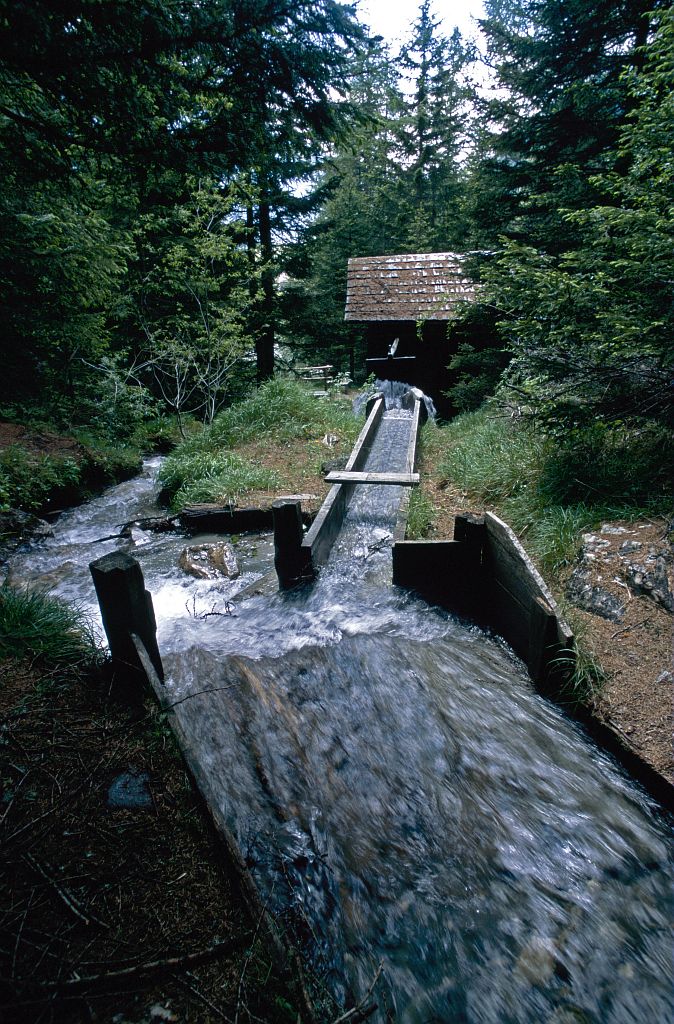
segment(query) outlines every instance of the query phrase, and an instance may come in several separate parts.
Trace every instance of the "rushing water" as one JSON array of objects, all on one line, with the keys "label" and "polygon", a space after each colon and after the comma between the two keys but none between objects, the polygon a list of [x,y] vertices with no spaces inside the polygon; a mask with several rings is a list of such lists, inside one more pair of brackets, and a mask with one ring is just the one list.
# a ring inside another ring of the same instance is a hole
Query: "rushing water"
[{"label": "rushing water", "polygon": [[[175,566],[184,538],[163,535],[101,541],[119,523],[154,512],[151,495],[155,464],[149,463],[142,479],[113,489],[99,501],[61,517],[53,539],[13,560],[14,576],[50,576],[57,592],[89,602],[88,561],[118,546],[134,547],[155,597],[169,698],[199,757],[210,800],[218,803],[272,912],[304,952],[318,986],[340,1002],[362,998],[383,963],[373,997],[380,1006],[376,1018],[415,1022],[662,1024],[673,1019],[671,825],[652,813],[646,797],[557,710],[534,693],[521,666],[502,644],[390,586],[390,541],[399,489],[371,486],[359,487],[331,560],[313,587],[237,601],[236,591],[271,564],[269,537],[245,541],[252,551],[243,580],[219,585],[186,580]],[[407,439],[406,417],[389,409],[367,468],[394,468]],[[187,612],[221,606],[231,599],[234,613],[202,619]]]}]

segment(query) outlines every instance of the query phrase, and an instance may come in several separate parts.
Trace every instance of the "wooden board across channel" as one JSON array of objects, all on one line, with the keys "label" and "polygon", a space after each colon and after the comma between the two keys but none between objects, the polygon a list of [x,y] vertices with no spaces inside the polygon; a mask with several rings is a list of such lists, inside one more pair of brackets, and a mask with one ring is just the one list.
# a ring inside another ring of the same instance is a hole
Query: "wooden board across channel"
[{"label": "wooden board across channel", "polygon": [[330,483],[344,483],[375,484],[405,486],[415,486],[419,484],[419,473],[399,473],[332,471],[324,479]]}]

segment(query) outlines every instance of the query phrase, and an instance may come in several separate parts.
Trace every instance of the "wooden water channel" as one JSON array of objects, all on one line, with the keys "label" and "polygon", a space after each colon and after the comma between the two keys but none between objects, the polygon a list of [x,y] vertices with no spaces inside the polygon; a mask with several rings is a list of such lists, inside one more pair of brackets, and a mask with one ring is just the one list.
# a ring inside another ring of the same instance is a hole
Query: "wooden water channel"
[{"label": "wooden water channel", "polygon": [[[574,666],[573,635],[561,616],[549,591],[510,527],[489,513],[483,517],[457,516],[452,541],[410,541],[405,538],[411,488],[419,482],[416,464],[418,435],[426,410],[412,391],[407,402],[411,413],[404,472],[370,474],[364,468],[385,411],[385,398],[376,396],[368,405],[366,421],[344,470],[326,477],[333,485],[311,528],[304,534],[300,501],[284,500],[274,503],[275,565],[281,590],[309,583],[325,564],[343,525],[354,490],[361,486],[405,486],[393,538],[393,583],[503,636],[525,663],[535,684],[550,696],[559,693]],[[145,591],[138,563],[127,555],[112,554],[91,564],[113,660],[130,698],[146,679],[161,705],[170,710],[155,633],[151,596]],[[202,701],[177,701],[181,706],[171,711],[171,724],[186,762],[220,836],[254,918],[261,923],[274,956],[280,961],[286,958],[283,939],[258,890],[226,817],[227,789],[231,781],[214,773],[201,755],[200,741],[210,730],[208,706]],[[673,787],[626,749],[608,727],[598,725],[590,730],[602,745],[609,748],[664,803],[674,808]],[[231,676],[243,675],[258,689],[252,669],[234,656]]]}]

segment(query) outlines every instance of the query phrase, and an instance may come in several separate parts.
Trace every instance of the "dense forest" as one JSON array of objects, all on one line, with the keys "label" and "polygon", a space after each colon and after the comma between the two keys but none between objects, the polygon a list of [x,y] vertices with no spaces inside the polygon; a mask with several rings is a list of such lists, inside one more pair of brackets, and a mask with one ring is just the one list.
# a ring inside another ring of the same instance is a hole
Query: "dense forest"
[{"label": "dense forest", "polygon": [[669,4],[643,0],[486,0],[482,55],[456,31],[447,34],[430,0],[422,0],[399,53],[369,35],[352,6],[328,0],[14,0],[2,3],[0,102],[0,290],[4,314],[2,419],[43,423],[113,443],[125,442],[139,426],[167,415],[210,423],[220,410],[283,367],[321,361],[364,375],[359,331],[342,319],[349,256],[447,250],[465,253],[480,287],[479,298],[449,330],[455,334],[452,399],[458,411],[474,409],[489,397],[586,459],[621,451],[632,465],[637,450],[651,477],[671,428],[673,228],[674,18]]}]

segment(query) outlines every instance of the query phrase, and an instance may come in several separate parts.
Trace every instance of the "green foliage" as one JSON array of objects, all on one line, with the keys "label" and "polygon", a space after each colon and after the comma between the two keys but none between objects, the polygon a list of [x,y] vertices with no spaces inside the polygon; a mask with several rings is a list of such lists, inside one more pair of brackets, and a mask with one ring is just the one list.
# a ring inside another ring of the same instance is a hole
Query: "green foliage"
[{"label": "green foliage", "polygon": [[439,468],[446,476],[471,493],[479,494],[485,501],[499,505],[526,489],[530,489],[540,477],[542,466],[541,440],[530,430],[516,425],[505,415],[501,415],[493,407],[483,406],[479,410],[459,416],[443,430],[448,442],[448,448]]},{"label": "green foliage", "polygon": [[578,236],[573,223],[564,219],[561,209],[583,210],[595,206],[606,193],[596,177],[616,165],[616,145],[619,131],[631,106],[623,70],[641,62],[640,46],[648,41],[648,10],[668,6],[657,0],[485,0],[486,18],[480,23],[487,40],[489,63],[496,71],[500,94],[484,104],[482,133],[473,166],[467,211],[473,220],[476,246],[493,246],[501,234],[547,252],[558,253],[573,246]]},{"label": "green foliage", "polygon": [[672,504],[667,479],[669,467],[662,462],[662,438],[655,430],[647,442],[644,436],[603,430],[592,438],[581,434],[553,441],[525,421],[513,419],[500,413],[495,405],[487,405],[474,412],[461,415],[440,431],[447,450],[440,463],[441,472],[477,499],[495,509],[520,533],[526,535],[527,548],[546,569],[556,569],[572,561],[580,543],[580,534],[605,519],[646,514],[667,514]]},{"label": "green foliage", "polygon": [[[672,461],[672,426],[671,377],[673,361],[674,308],[671,302],[671,282],[674,275],[674,230],[671,216],[674,188],[670,165],[674,133],[674,17],[670,11],[659,16],[656,33],[644,52],[641,68],[624,75],[620,81],[632,110],[607,165],[620,169],[590,176],[589,183],[604,200],[582,209],[563,207],[561,193],[557,194],[559,216],[570,229],[574,248],[548,253],[528,241],[507,242],[498,257],[484,264],[482,300],[499,311],[498,328],[513,357],[502,380],[510,400],[523,415],[533,418],[560,447],[562,458],[588,460],[599,477],[615,478],[613,484],[598,482],[599,491],[614,494],[622,501],[643,493],[644,467],[653,471],[655,492],[662,488],[663,467]],[[617,491],[617,475],[612,466],[626,449],[634,457],[627,476],[638,478]],[[659,464],[652,456],[660,445]]]},{"label": "green foliage", "polygon": [[411,494],[406,533],[406,538],[412,540],[423,538],[427,536],[434,520],[434,507],[432,501],[417,489],[414,489]]},{"label": "green foliage", "polygon": [[139,274],[133,297],[137,329],[143,337],[142,360],[135,373],[150,382],[167,407],[177,414],[181,426],[184,414],[199,414],[209,424],[227,398],[236,365],[251,343],[244,333],[245,310],[251,298],[246,286],[250,270],[247,254],[236,239],[242,225],[233,217],[238,193],[234,182],[227,188],[208,179],[188,177],[180,203],[139,217],[136,228]]},{"label": "green foliage", "polygon": [[479,349],[474,345],[467,342],[460,342],[455,355],[451,358],[449,367],[456,375],[456,382],[445,392],[458,412],[476,411],[496,390],[502,374],[510,359],[509,354],[501,348],[485,348]]},{"label": "green foliage", "polygon": [[172,508],[179,510],[189,504],[204,502],[235,502],[244,494],[253,490],[264,490],[278,485],[279,481],[276,473],[255,465],[232,452],[198,451],[185,451],[181,449],[170,458],[170,462],[162,467],[160,479],[165,491],[172,495]]},{"label": "green foliage", "polygon": [[316,437],[328,431],[337,432],[345,439],[357,436],[359,425],[353,416],[348,402],[336,402],[316,399],[306,387],[294,380],[278,376],[253,391],[250,397],[222,412],[216,419],[210,431],[203,434],[209,444],[232,446],[255,437],[269,436],[277,440],[300,437]]},{"label": "green foliage", "polygon": [[43,592],[18,590],[5,583],[0,589],[0,657],[38,658],[47,669],[60,670],[93,663],[98,655],[98,646],[91,623],[81,611]]},{"label": "green foliage", "polygon": [[314,439],[328,432],[337,432],[344,439],[356,438],[359,424],[351,413],[348,403],[317,399],[297,381],[275,377],[255,390],[250,397],[219,414],[210,426],[184,441],[165,462],[160,473],[160,479],[167,495],[171,495],[173,507],[178,508],[192,502],[236,499],[250,490],[273,488],[279,484],[278,477],[270,471],[254,465],[229,450],[252,439],[268,437],[273,445],[294,438]]},{"label": "green foliage", "polygon": [[19,508],[28,511],[40,510],[45,507],[50,497],[55,491],[71,488],[79,484],[81,477],[81,469],[76,461],[68,457],[56,457],[48,455],[34,455],[17,445],[12,445],[0,451],[0,509]]}]

